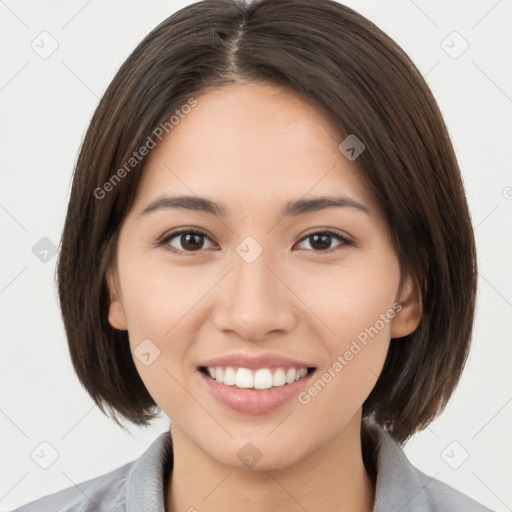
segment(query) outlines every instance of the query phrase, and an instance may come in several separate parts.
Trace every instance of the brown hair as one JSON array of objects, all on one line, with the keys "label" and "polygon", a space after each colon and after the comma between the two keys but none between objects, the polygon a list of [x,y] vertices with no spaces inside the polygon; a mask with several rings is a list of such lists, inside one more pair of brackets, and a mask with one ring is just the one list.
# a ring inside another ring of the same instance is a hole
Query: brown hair
[{"label": "brown hair", "polygon": [[[420,72],[400,47],[368,19],[333,0],[265,0],[249,3],[233,0],[207,0],[184,7],[161,23],[140,43],[119,70],[98,105],[84,139],[76,165],[57,269],[60,303],[74,368],[80,381],[104,414],[107,405],[120,427],[116,412],[138,425],[147,425],[159,410],[139,376],[130,351],[128,332],[113,329],[108,321],[109,296],[105,273],[114,258],[120,226],[132,203],[144,164],[144,157],[127,169],[126,164],[169,116],[200,92],[232,82],[259,81],[287,87],[316,104],[334,125],[341,140],[353,133],[367,146],[356,162],[391,230],[403,275],[410,275],[419,288],[423,311],[419,327],[407,337],[392,340],[382,373],[363,405],[363,419],[382,425],[401,444],[432,421],[443,410],[458,382],[468,355],[473,323],[476,289],[476,252],[471,222],[457,161],[439,108]],[[112,178],[124,166],[122,181]]]}]

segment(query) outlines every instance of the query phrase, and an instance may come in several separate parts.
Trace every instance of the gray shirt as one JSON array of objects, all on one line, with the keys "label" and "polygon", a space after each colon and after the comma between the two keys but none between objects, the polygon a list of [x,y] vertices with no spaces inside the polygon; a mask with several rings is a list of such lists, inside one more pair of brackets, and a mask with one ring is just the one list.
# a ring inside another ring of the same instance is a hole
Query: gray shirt
[{"label": "gray shirt", "polygon": [[[17,512],[165,512],[164,503],[165,486],[169,479],[173,458],[170,432],[165,432],[158,436],[149,447],[139,458],[103,475],[38,499],[12,511]],[[482,505],[450,486],[423,473],[411,464],[402,449],[386,431],[378,429],[380,448],[377,454],[377,474],[374,512],[493,512],[488,508]]]}]

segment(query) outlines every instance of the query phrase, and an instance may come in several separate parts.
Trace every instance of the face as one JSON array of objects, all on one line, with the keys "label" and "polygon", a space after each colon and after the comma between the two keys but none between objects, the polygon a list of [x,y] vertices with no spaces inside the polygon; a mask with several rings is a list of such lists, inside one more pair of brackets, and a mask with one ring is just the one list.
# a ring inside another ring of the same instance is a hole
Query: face
[{"label": "face", "polygon": [[[357,160],[349,162],[337,147],[341,141],[314,109],[291,92],[270,85],[253,84],[227,86],[196,97],[197,104],[148,156],[134,204],[120,230],[117,260],[108,273],[111,301],[109,320],[113,327],[128,330],[135,365],[150,394],[176,427],[208,457],[231,466],[244,467],[242,448],[250,441],[263,456],[257,467],[271,469],[287,466],[323,448],[360,418],[362,404],[373,388],[383,366],[391,338],[410,334],[420,321],[416,292],[406,278],[400,290],[400,269],[388,229],[356,167]],[[322,197],[341,199],[335,206],[310,201]],[[196,205],[200,197],[216,204],[219,211]],[[172,204],[164,199],[191,196],[192,200]],[[214,380],[203,367],[217,368]],[[303,202],[285,212],[286,206],[297,201]],[[245,388],[256,381],[258,389]]]}]

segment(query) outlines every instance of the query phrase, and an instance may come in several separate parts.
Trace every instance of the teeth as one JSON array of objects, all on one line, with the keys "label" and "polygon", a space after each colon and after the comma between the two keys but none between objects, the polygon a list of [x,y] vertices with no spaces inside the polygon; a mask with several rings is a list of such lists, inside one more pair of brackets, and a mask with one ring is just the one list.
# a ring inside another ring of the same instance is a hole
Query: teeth
[{"label": "teeth", "polygon": [[301,378],[305,377],[307,374],[307,369],[303,368],[298,371],[295,380],[299,380]]},{"label": "teeth", "polygon": [[267,389],[273,387],[273,382],[272,375],[271,371],[267,369],[258,369],[254,374],[254,389]]},{"label": "teeth", "polygon": [[273,375],[272,380],[272,385],[276,387],[282,386],[282,385],[286,384],[286,376],[283,368],[278,368]]},{"label": "teeth", "polygon": [[252,371],[246,368],[239,368],[236,373],[236,377],[235,384],[238,388],[254,388],[254,376]]},{"label": "teeth", "polygon": [[236,384],[236,374],[233,368],[231,367],[227,367],[224,374],[223,382],[225,385],[229,385],[231,386]]},{"label": "teeth", "polygon": [[297,373],[295,369],[289,369],[286,374],[286,383],[288,384],[295,381],[296,375]]},{"label": "teeth", "polygon": [[306,376],[307,374],[307,368],[303,368],[299,369],[291,368],[286,371],[282,368],[276,369],[273,374],[269,368],[262,368],[255,371],[245,368],[239,368],[235,370],[233,367],[208,367],[207,371],[211,378],[220,383],[230,386],[235,386],[239,388],[250,388],[262,390],[289,384]]}]

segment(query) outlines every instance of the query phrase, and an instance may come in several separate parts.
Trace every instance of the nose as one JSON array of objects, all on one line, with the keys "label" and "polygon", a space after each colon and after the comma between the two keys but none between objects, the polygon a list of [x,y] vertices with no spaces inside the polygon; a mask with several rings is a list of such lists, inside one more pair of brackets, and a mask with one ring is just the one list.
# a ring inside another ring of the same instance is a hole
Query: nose
[{"label": "nose", "polygon": [[270,335],[282,334],[293,330],[299,320],[297,304],[298,300],[290,289],[289,285],[267,256],[265,249],[256,260],[250,263],[235,253],[233,257],[233,268],[225,278],[219,290],[221,298],[214,314],[214,321],[216,328],[225,332],[234,332],[244,339],[250,341],[258,341],[267,339]]}]

